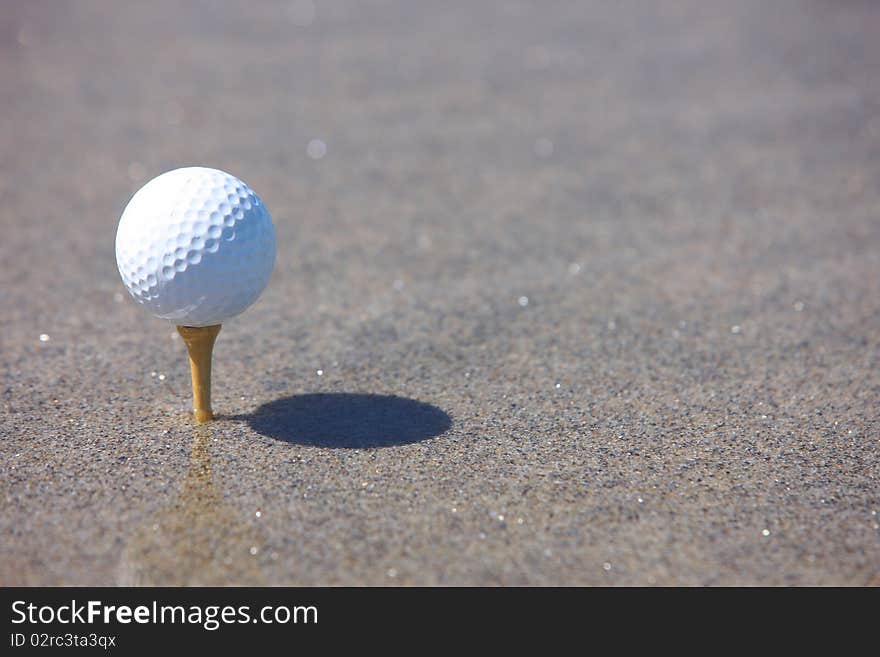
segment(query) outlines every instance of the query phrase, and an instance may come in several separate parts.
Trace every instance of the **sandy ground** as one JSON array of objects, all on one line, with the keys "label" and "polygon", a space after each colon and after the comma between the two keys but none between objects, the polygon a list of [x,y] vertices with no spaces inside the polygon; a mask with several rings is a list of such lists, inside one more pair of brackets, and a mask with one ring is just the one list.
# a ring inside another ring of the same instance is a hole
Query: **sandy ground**
[{"label": "sandy ground", "polygon": [[[132,3],[107,2],[6,2],[0,23],[0,396],[0,584],[17,584],[880,584],[880,348],[880,3],[850,1],[734,2],[412,2]],[[113,253],[116,222],[131,193],[161,171],[195,163],[224,169],[248,181],[271,209],[278,232],[278,264],[266,294],[246,314],[225,324],[215,351],[215,423],[197,430],[188,417],[189,376],[182,344],[172,326],[147,316],[123,291]]]}]

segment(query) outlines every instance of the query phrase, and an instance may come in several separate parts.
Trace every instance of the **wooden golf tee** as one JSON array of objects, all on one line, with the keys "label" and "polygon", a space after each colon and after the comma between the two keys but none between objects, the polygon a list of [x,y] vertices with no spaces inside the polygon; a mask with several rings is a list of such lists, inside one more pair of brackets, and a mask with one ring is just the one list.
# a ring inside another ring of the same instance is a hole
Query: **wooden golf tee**
[{"label": "wooden golf tee", "polygon": [[194,413],[196,421],[200,423],[209,421],[214,418],[211,406],[211,371],[213,346],[222,325],[199,327],[176,326],[186,345],[188,351],[191,371]]}]

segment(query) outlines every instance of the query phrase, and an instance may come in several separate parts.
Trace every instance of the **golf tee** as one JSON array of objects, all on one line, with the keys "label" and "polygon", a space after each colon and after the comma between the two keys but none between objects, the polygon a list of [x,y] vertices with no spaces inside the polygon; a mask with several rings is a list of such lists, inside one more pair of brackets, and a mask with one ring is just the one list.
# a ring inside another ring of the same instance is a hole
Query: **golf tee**
[{"label": "golf tee", "polygon": [[199,327],[176,326],[188,350],[191,371],[194,414],[197,422],[201,423],[209,421],[214,417],[211,407],[211,373],[213,345],[222,326],[218,324],[213,326]]}]

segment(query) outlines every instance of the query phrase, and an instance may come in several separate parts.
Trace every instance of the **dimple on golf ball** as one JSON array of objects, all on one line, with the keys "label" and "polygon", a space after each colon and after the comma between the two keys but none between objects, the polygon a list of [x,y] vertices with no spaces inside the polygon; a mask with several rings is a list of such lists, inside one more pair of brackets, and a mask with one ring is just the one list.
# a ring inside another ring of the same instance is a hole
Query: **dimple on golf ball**
[{"label": "dimple on golf ball", "polygon": [[197,327],[217,324],[244,311],[256,300],[269,281],[275,260],[275,236],[271,216],[260,198],[242,181],[222,171],[200,167],[189,167],[169,171],[151,180],[132,197],[121,216],[116,237],[116,260],[123,282],[134,299],[154,315],[179,325]]}]

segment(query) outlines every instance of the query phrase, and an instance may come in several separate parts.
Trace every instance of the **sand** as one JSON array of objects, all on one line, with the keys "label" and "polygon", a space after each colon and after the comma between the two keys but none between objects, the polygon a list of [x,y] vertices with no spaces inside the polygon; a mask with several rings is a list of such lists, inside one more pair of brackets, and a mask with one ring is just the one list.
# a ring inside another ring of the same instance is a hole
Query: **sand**
[{"label": "sand", "polygon": [[[222,9],[208,3],[149,2],[122,9],[108,2],[11,2],[0,20],[0,230],[0,492],[0,584],[573,585],[880,585],[880,371],[880,86],[878,80],[880,5],[863,2],[688,2],[507,3],[280,3]],[[214,355],[214,423],[196,429],[191,419],[186,351],[173,326],[148,316],[124,293],[112,252],[117,220],[132,192],[161,171],[197,163],[226,170],[251,184],[272,211],[278,235],[278,262],[268,290],[247,313],[224,324]]]}]

